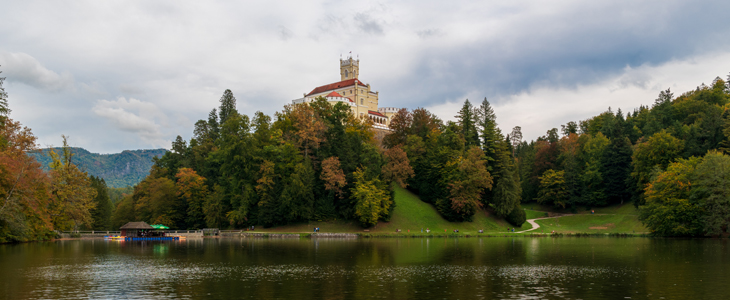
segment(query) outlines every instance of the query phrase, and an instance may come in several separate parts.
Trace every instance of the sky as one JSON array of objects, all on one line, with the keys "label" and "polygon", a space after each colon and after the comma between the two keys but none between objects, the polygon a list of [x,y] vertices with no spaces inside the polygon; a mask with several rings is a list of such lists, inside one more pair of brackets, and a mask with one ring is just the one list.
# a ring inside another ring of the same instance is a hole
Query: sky
[{"label": "sky", "polygon": [[380,107],[426,108],[444,120],[452,120],[466,99],[477,105],[487,98],[495,110],[499,127],[508,134],[514,126],[521,126],[524,138],[530,141],[567,122],[587,119],[608,109],[630,111],[642,105],[651,105],[661,90],[671,89],[677,95],[730,74],[730,1],[363,1],[0,1],[0,65],[11,112],[10,117],[31,128],[41,147],[61,145],[61,135],[68,136],[70,145],[98,153],[112,153],[135,149],[168,148],[178,134],[189,141],[195,121],[206,118],[227,88],[233,90],[239,112],[252,116],[258,110],[270,115],[318,86],[339,81],[339,59],[350,54],[360,59],[360,79],[379,92]]}]

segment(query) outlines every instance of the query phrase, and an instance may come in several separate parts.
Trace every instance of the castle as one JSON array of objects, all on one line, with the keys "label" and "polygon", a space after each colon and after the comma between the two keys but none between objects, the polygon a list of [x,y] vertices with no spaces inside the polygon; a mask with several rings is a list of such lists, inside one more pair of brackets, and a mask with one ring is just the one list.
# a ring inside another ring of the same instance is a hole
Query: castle
[{"label": "castle", "polygon": [[359,73],[359,59],[354,59],[350,56],[346,59],[340,59],[340,81],[333,83],[317,87],[303,97],[292,101],[295,104],[311,102],[318,97],[324,97],[330,104],[334,105],[341,102],[347,104],[350,108],[352,113],[357,117],[370,119],[373,123],[373,127],[377,129],[389,130],[390,121],[399,109],[394,107],[385,107],[379,108],[379,93],[376,91],[372,91],[370,84],[365,84],[358,79]]}]

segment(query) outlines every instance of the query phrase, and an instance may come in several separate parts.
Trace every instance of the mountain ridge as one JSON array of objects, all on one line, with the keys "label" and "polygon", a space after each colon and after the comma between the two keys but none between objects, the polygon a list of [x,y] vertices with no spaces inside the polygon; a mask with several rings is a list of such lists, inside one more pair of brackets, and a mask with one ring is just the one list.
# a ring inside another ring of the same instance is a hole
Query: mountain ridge
[{"label": "mountain ridge", "polygon": [[[70,147],[72,154],[72,162],[76,164],[81,170],[98,177],[103,178],[109,187],[117,188],[135,185],[141,181],[148,175],[151,168],[154,163],[152,158],[158,158],[165,154],[168,150],[162,148],[158,149],[125,150],[119,153],[105,154],[92,153],[84,148],[76,147]],[[33,157],[41,164],[44,171],[50,171],[51,156],[48,154],[51,149],[58,153],[62,153],[62,147],[53,147],[30,152],[27,154]]]}]

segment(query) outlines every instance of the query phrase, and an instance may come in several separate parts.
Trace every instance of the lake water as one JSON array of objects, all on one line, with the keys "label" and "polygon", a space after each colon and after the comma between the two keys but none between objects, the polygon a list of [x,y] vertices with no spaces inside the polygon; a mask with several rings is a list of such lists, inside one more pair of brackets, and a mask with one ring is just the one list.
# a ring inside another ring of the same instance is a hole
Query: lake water
[{"label": "lake water", "polygon": [[213,238],[171,242],[118,242],[99,240],[75,240],[7,245],[0,245],[0,299],[329,299],[730,299],[730,241],[726,239],[580,238],[561,237],[555,238],[430,238],[316,239]]}]

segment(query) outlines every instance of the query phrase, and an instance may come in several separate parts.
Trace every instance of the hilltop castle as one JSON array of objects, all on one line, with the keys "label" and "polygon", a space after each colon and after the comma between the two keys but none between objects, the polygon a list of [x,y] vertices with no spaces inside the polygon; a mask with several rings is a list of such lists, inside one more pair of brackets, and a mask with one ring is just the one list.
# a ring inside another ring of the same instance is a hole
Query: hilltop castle
[{"label": "hilltop castle", "polygon": [[340,81],[333,83],[317,87],[303,97],[292,101],[295,104],[311,102],[318,97],[324,97],[329,103],[333,105],[340,102],[347,104],[354,115],[363,118],[367,118],[373,121],[373,126],[377,129],[387,129],[392,118],[398,110],[398,108],[392,107],[385,107],[379,108],[379,93],[376,91],[372,91],[370,84],[365,84],[358,79],[359,73],[359,59],[354,59],[350,56],[346,59],[340,59]]}]

